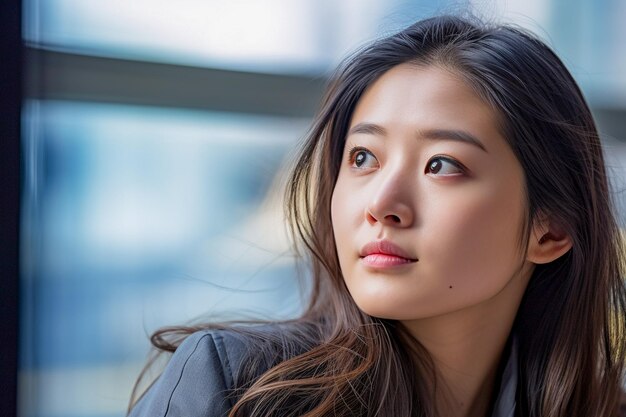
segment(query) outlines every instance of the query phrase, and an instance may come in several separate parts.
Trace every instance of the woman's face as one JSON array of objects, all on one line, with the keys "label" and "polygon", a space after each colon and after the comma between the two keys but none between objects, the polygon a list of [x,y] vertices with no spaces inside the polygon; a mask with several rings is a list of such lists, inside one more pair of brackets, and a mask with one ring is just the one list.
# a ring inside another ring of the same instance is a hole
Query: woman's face
[{"label": "woman's face", "polygon": [[[504,289],[517,279],[525,259],[517,244],[525,213],[524,177],[522,168],[497,127],[497,115],[458,77],[438,67],[420,67],[403,64],[388,71],[367,90],[356,106],[347,136],[342,162],[332,199],[332,220],[339,261],[347,287],[360,309],[373,316],[399,320],[408,320],[432,317],[473,307],[507,293]],[[517,299],[525,287],[517,285]]]}]

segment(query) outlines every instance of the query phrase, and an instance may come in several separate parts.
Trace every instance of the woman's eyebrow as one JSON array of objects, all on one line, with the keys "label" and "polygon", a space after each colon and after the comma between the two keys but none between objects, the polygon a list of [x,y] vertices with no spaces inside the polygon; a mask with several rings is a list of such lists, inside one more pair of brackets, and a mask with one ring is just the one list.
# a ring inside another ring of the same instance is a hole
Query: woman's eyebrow
[{"label": "woman's eyebrow", "polygon": [[353,134],[367,134],[379,136],[386,136],[387,132],[385,128],[379,125],[371,123],[358,123],[349,130],[348,135],[349,136]]},{"label": "woman's eyebrow", "polygon": [[473,135],[468,132],[462,130],[446,129],[429,129],[427,130],[419,131],[419,136],[428,139],[440,139],[457,141],[471,144],[479,148],[485,152],[488,152],[486,148],[480,140]]},{"label": "woman's eyebrow", "polygon": [[[418,130],[418,137],[435,140],[439,139],[456,141],[470,144],[475,146],[486,152],[488,152],[482,142],[473,135],[466,131],[453,129],[427,129],[427,130]],[[357,134],[367,134],[379,136],[387,136],[387,132],[385,128],[379,125],[372,123],[358,123],[349,130],[348,135]]]}]

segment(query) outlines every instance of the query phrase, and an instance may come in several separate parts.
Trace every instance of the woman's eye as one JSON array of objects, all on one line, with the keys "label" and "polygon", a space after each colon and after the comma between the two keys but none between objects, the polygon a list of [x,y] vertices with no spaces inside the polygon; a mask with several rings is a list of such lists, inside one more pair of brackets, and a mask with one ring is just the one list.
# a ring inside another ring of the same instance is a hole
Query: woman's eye
[{"label": "woman's eye", "polygon": [[431,159],[429,161],[426,168],[426,173],[435,175],[448,176],[459,175],[464,173],[464,169],[462,168],[461,164],[454,160],[449,158],[439,156]]},{"label": "woman's eye", "polygon": [[371,152],[364,148],[358,147],[354,147],[349,153],[349,161],[350,165],[356,168],[363,168],[361,169],[370,168],[375,168],[378,166],[378,162],[375,156]]}]

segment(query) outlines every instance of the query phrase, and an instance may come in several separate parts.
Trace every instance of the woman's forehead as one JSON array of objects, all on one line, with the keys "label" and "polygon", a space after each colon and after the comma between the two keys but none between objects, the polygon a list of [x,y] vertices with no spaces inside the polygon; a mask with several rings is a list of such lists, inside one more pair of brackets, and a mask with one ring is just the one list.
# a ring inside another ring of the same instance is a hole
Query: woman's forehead
[{"label": "woman's forehead", "polygon": [[499,113],[486,103],[464,79],[450,71],[437,66],[418,66],[407,64],[401,64],[387,71],[366,90],[358,102],[352,115],[349,130],[360,124],[368,124],[379,127],[381,131],[390,135],[401,134],[411,131],[416,133],[438,130],[465,132],[479,139],[486,149],[501,146],[505,142],[501,133]]}]

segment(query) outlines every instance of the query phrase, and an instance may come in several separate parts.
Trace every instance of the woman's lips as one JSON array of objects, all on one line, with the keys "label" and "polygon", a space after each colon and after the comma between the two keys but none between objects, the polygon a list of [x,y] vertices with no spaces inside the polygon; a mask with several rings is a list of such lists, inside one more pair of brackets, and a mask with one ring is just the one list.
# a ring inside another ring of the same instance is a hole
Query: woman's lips
[{"label": "woman's lips", "polygon": [[382,254],[371,254],[360,258],[362,263],[366,266],[377,268],[382,268],[393,267],[397,266],[412,263],[416,261],[409,259],[392,255]]},{"label": "woman's lips", "polygon": [[361,262],[366,266],[377,268],[388,268],[413,263],[418,261],[418,259],[413,257],[406,251],[397,245],[387,240],[372,241],[363,246],[359,254]]}]

